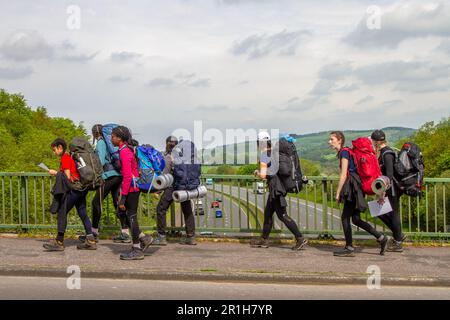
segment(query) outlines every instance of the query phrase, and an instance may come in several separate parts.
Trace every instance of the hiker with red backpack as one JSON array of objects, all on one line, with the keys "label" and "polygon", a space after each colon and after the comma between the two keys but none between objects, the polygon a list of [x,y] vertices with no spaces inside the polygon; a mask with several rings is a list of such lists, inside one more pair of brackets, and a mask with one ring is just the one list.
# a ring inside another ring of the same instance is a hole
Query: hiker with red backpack
[{"label": "hiker with red backpack", "polygon": [[396,183],[397,179],[395,176],[395,165],[397,157],[396,153],[392,148],[388,146],[385,133],[381,130],[376,130],[370,135],[378,155],[379,162],[383,175],[389,178],[391,187],[386,192],[386,194],[392,207],[392,211],[383,215],[379,216],[380,220],[392,231],[393,237],[388,246],[387,251],[394,252],[403,252],[402,243],[405,239],[405,235],[402,234],[400,216],[399,210],[400,206],[400,198],[403,192],[399,187],[398,183]]},{"label": "hiker with red backpack", "polygon": [[342,131],[332,131],[328,143],[331,148],[337,151],[337,155],[340,163],[340,177],[335,198],[338,203],[343,202],[344,205],[341,219],[345,237],[346,244],[343,250],[335,251],[333,256],[344,257],[354,257],[354,250],[352,238],[352,228],[351,223],[366,231],[374,236],[380,244],[380,255],[384,255],[389,239],[389,237],[378,231],[368,223],[362,220],[360,215],[362,211],[366,210],[367,206],[364,195],[373,193],[371,189],[372,182],[381,175],[381,173],[376,155],[371,142],[369,138],[360,138],[353,141],[353,148],[345,147],[345,137]]},{"label": "hiker with red backpack", "polygon": [[133,245],[129,252],[120,255],[120,260],[140,260],[144,259],[144,252],[151,244],[154,238],[141,232],[138,221],[137,211],[139,202],[140,190],[137,184],[137,180],[139,176],[137,159],[134,152],[134,143],[130,132],[128,128],[123,126],[117,126],[112,131],[111,140],[114,146],[118,146],[121,169],[122,180],[118,207],[122,214],[126,213],[129,220]]}]

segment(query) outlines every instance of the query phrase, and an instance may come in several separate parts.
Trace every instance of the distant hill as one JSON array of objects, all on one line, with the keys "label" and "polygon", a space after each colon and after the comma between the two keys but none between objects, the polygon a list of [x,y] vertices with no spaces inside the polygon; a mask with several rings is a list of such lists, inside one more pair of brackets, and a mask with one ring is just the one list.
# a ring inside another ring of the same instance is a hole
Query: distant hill
[{"label": "distant hill", "polygon": [[[325,173],[335,172],[337,166],[335,157],[336,153],[328,147],[329,131],[322,131],[324,132],[313,133],[301,135],[297,134],[289,134],[296,139],[296,145],[301,157],[320,164]],[[231,161],[236,160],[233,154],[237,154],[237,159],[256,158],[254,142],[247,142],[232,145],[217,147],[214,150],[216,159],[222,157],[226,148],[227,161]],[[409,137],[415,133],[417,129],[401,127],[388,127],[381,129],[386,133],[387,139],[390,144],[394,145],[400,140]],[[373,132],[373,128],[369,130],[348,130],[344,131],[346,138],[346,144],[351,146],[351,141],[358,137],[366,136],[367,138]],[[206,163],[211,162],[211,158],[205,155],[204,160]],[[211,154],[211,150],[207,150],[204,154]],[[248,147],[252,144],[251,148]]]}]

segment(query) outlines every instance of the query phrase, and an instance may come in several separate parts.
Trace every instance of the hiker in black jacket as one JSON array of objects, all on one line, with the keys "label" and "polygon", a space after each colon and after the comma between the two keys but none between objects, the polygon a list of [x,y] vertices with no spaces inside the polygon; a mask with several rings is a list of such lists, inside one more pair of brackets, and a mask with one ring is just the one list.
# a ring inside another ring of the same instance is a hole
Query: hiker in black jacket
[{"label": "hiker in black jacket", "polygon": [[379,155],[379,161],[381,169],[383,175],[388,177],[391,181],[391,187],[387,190],[386,194],[392,207],[392,211],[379,217],[383,222],[393,233],[393,241],[389,243],[387,251],[396,252],[403,252],[402,243],[406,237],[402,233],[399,209],[400,207],[400,199],[402,192],[396,183],[394,166],[396,158],[396,154],[394,150],[388,146],[385,134],[382,130],[376,130],[371,134],[371,138]]},{"label": "hiker in black jacket", "polygon": [[274,154],[279,151],[275,149],[272,156],[272,150],[270,136],[267,132],[261,132],[258,136],[258,145],[261,152],[260,161],[260,169],[255,171],[255,175],[263,180],[267,179],[269,194],[264,212],[264,216],[263,231],[260,239],[251,242],[251,246],[256,247],[268,248],[269,244],[268,240],[273,224],[273,215],[276,211],[278,217],[295,236],[296,242],[292,249],[295,250],[301,250],[307,243],[307,239],[304,238],[299,229],[295,221],[288,215],[286,210],[287,204],[285,197],[287,193],[283,183],[278,174],[278,159]]}]

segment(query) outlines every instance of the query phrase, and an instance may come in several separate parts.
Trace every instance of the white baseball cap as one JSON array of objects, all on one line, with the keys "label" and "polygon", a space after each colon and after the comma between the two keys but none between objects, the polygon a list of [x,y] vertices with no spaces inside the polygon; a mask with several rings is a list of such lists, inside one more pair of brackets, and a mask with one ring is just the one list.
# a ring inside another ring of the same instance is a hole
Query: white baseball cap
[{"label": "white baseball cap", "polygon": [[258,141],[269,141],[271,139],[269,133],[265,131],[263,131],[258,133]]}]

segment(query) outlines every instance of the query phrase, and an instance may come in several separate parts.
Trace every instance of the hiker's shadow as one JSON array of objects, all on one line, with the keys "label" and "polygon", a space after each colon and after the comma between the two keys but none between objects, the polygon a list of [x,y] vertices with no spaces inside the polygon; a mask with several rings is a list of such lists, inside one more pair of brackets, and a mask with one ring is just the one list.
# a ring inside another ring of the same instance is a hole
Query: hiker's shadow
[{"label": "hiker's shadow", "polygon": [[[105,247],[111,250],[112,253],[117,254],[125,253],[129,251],[131,246],[131,244],[121,243],[99,243],[99,246]],[[160,246],[150,246],[145,252],[145,254],[153,254],[160,250]]]}]

